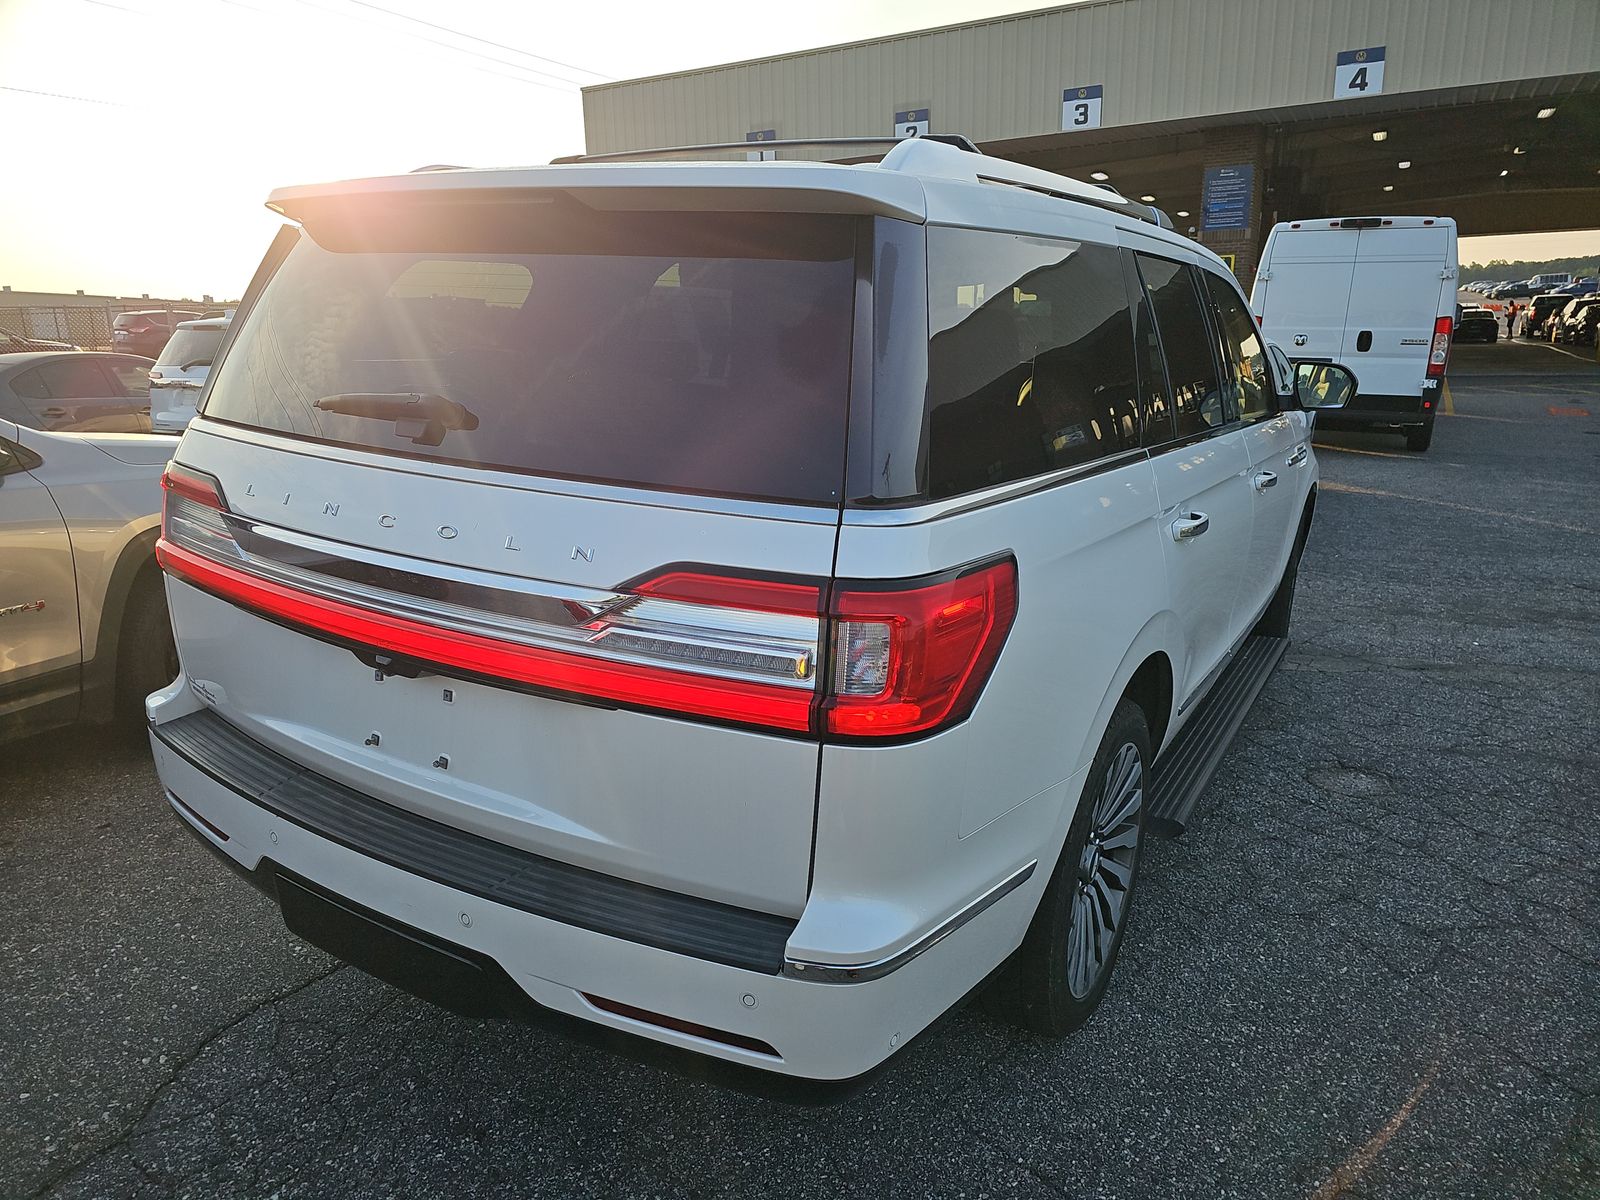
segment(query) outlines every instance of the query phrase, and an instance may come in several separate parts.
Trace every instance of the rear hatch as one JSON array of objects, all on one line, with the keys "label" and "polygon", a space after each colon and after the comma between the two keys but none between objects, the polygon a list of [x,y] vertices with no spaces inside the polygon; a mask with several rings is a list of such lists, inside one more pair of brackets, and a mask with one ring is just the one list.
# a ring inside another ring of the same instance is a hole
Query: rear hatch
[{"label": "rear hatch", "polygon": [[1294,358],[1338,360],[1342,349],[1354,264],[1354,235],[1337,229],[1275,230],[1266,262],[1252,293],[1252,308],[1268,338],[1280,344]]},{"label": "rear hatch", "polygon": [[153,430],[157,432],[181,432],[195,415],[198,399],[227,327],[224,321],[186,322],[179,326],[165,346],[150,373],[150,407]]},{"label": "rear hatch", "polygon": [[797,916],[806,900],[819,755],[814,729],[822,606],[833,565],[843,482],[859,217],[817,212],[604,213],[562,194],[520,194],[487,202],[367,198],[307,222],[243,317],[180,449],[164,544],[182,664],[197,693],[248,735],[368,794],[508,844],[622,877],[767,912]]}]

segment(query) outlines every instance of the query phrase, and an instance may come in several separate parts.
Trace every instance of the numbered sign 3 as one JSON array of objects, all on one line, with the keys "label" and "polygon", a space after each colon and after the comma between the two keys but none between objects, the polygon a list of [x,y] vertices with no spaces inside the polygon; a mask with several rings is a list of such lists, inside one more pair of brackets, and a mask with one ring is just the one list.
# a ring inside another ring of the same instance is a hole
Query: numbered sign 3
[{"label": "numbered sign 3", "polygon": [[924,136],[930,132],[930,110],[926,108],[898,111],[894,114],[895,136],[903,138]]},{"label": "numbered sign 3", "polygon": [[1383,92],[1384,69],[1386,47],[1378,47],[1340,52],[1336,56],[1333,98],[1338,99],[1377,95]]},{"label": "numbered sign 3", "polygon": [[1063,94],[1061,129],[1068,132],[1100,128],[1103,96],[1103,84],[1065,88]]}]

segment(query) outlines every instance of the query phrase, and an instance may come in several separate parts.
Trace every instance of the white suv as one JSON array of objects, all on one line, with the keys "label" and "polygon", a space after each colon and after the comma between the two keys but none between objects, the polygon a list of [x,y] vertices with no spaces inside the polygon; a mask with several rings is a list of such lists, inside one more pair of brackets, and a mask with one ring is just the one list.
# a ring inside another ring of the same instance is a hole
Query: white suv
[{"label": "white suv", "polygon": [[1239,289],[1218,258],[1112,192],[921,139],[896,145],[878,164],[650,162],[428,173],[277,191],[270,206],[290,218],[247,296],[169,474],[161,545],[183,674],[148,702],[156,759],[173,808],[194,833],[277,898],[292,929],[371,972],[468,1013],[558,1012],[734,1063],[816,1081],[861,1077],[1003,966],[997,989],[1026,1024],[1059,1034],[1083,1022],[1103,994],[1125,928],[1144,838],[1159,822],[1180,823],[1282,648],[1317,479],[1304,406],[1354,391],[1346,371],[1325,365],[1297,401],[1288,359],[1266,353]]}]

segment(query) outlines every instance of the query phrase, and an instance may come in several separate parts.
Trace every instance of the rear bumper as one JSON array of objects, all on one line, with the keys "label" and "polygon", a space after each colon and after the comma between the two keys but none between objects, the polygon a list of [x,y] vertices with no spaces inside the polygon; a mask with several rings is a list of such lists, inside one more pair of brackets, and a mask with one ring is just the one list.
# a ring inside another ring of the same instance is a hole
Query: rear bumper
[{"label": "rear bumper", "polygon": [[[253,744],[208,710],[197,711],[182,682],[152,699],[152,750],[172,809],[196,837],[279,901],[296,932],[378,976],[458,1011],[542,1020],[554,1014],[744,1068],[803,1080],[853,1086],[984,980],[1025,925],[1042,881],[1013,889],[887,974],[864,982],[812,982],[783,974],[783,948],[794,921],[652,889],[541,859],[513,862],[495,842],[479,847],[419,826],[408,814],[346,788],[314,795],[325,781],[267,751],[268,760],[248,750]],[[340,948],[350,943],[303,926],[284,897],[286,880],[300,911],[360,913],[382,926],[360,944],[430,945],[443,956],[392,954],[375,963]],[[209,720],[222,726],[208,751],[195,740]],[[437,985],[441,973],[462,978],[443,995]],[[185,711],[164,722],[162,704]],[[442,960],[468,965],[445,971]],[[324,906],[303,902],[308,891]]]},{"label": "rear bumper", "polygon": [[1319,428],[1333,430],[1357,430],[1378,427],[1420,426],[1432,421],[1435,409],[1423,407],[1425,397],[1437,404],[1438,391],[1432,390],[1422,395],[1403,396],[1397,395],[1358,395],[1352,403],[1341,409],[1318,410],[1315,421]]}]

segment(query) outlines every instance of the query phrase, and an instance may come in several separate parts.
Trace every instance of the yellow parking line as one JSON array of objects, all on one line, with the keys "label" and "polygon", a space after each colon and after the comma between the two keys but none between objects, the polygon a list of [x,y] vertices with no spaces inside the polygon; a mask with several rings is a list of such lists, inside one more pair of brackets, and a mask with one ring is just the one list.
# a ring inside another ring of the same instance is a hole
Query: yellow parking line
[{"label": "yellow parking line", "polygon": [[1442,412],[1447,415],[1454,415],[1453,398],[1447,378],[1443,382],[1443,403]]}]

